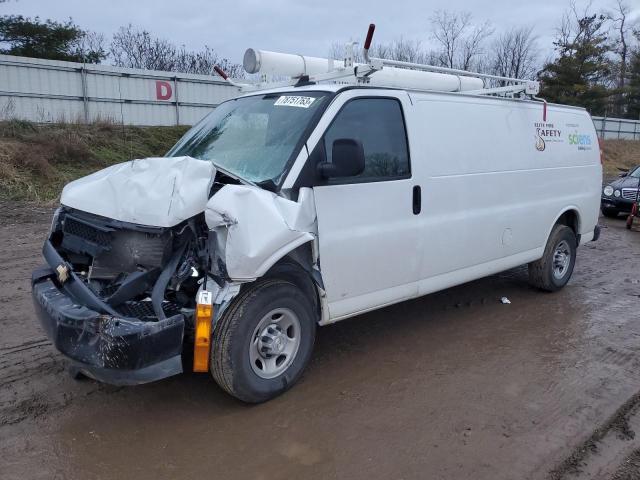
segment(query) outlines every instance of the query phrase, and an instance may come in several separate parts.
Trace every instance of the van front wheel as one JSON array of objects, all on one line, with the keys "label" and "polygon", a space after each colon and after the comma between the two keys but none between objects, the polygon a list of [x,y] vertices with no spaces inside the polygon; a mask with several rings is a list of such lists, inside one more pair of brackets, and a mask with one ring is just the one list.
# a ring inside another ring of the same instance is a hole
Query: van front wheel
[{"label": "van front wheel", "polygon": [[551,292],[559,290],[567,284],[572,274],[575,264],[577,243],[575,234],[572,229],[564,225],[559,224],[554,226],[544,251],[543,257],[537,261],[529,263],[528,267],[529,277],[529,283],[533,286],[542,290]]},{"label": "van front wheel", "polygon": [[211,373],[218,384],[228,393],[245,402],[254,403],[266,401],[286,391],[299,379],[310,358],[315,339],[316,319],[311,302],[298,287],[289,282],[281,280],[264,280],[250,286],[235,299],[215,325],[212,342],[211,361]]}]

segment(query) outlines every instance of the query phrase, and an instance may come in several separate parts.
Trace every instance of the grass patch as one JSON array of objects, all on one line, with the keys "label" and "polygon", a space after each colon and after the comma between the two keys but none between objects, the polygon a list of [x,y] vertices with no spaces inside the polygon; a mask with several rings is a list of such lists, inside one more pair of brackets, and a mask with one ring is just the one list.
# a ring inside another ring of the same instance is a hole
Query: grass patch
[{"label": "grass patch", "polygon": [[52,202],[58,199],[63,186],[70,181],[117,163],[136,158],[163,156],[189,128],[184,126],[168,127],[144,127],[124,126],[108,122],[101,122],[88,125],[71,123],[39,125],[23,121],[14,120],[0,123],[0,199]]},{"label": "grass patch", "polygon": [[640,165],[640,141],[626,140],[605,140],[603,143],[603,150],[604,154],[603,161],[604,177],[609,178],[617,175],[621,172],[617,168],[623,168],[628,169]]},{"label": "grass patch", "polygon": [[[76,123],[63,123],[42,125],[24,121],[15,120],[0,122],[0,200],[21,200],[51,203],[57,200],[64,185],[68,182],[114,164],[133,159],[164,155],[189,128],[184,126],[172,127],[143,127],[125,126],[109,122],[99,122],[88,125]],[[619,172],[618,168],[629,168],[640,164],[640,141],[620,140],[606,140],[603,145],[604,157],[604,177],[609,178],[616,176]]]}]

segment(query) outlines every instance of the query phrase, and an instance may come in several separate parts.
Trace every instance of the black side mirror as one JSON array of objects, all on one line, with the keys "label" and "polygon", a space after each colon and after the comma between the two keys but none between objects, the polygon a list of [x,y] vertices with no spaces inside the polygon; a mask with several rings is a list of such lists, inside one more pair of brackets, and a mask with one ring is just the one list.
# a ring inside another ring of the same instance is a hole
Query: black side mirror
[{"label": "black side mirror", "polygon": [[621,172],[618,176],[623,178],[628,176],[628,172]]},{"label": "black side mirror", "polygon": [[349,177],[358,175],[364,171],[365,165],[365,159],[363,145],[359,140],[351,139],[337,139],[333,142],[332,149],[332,162],[322,162],[318,164],[318,172],[323,178],[340,177]]}]

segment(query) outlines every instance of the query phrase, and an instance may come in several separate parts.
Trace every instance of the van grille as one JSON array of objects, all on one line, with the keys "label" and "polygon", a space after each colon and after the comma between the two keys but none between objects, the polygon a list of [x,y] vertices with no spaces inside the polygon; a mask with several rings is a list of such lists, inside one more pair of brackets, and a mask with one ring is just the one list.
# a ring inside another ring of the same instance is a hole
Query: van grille
[{"label": "van grille", "polygon": [[77,220],[67,215],[64,222],[63,230],[65,234],[77,236],[94,244],[106,247],[110,242],[110,237],[109,233],[100,230]]},{"label": "van grille", "polygon": [[622,198],[635,201],[637,197],[638,191],[637,189],[633,188],[623,188],[622,191]]},{"label": "van grille", "polygon": [[[117,312],[128,318],[135,318],[146,321],[153,320],[157,320],[151,301],[128,301],[116,307]],[[168,318],[181,313],[179,305],[165,300],[162,304],[162,308]]]}]

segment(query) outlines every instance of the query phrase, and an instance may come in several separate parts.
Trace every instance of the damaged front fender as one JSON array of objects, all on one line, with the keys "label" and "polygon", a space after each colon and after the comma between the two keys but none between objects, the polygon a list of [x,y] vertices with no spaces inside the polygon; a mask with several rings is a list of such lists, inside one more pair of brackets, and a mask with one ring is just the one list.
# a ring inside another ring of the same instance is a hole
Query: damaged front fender
[{"label": "damaged front fender", "polygon": [[262,276],[281,258],[299,246],[315,239],[317,230],[315,205],[312,189],[304,188],[300,190],[298,201],[292,201],[265,190],[256,187],[243,185],[226,185],[208,201],[205,211],[205,217],[207,225],[215,239],[216,248],[213,253],[224,265],[228,277],[235,281],[250,281]]}]

